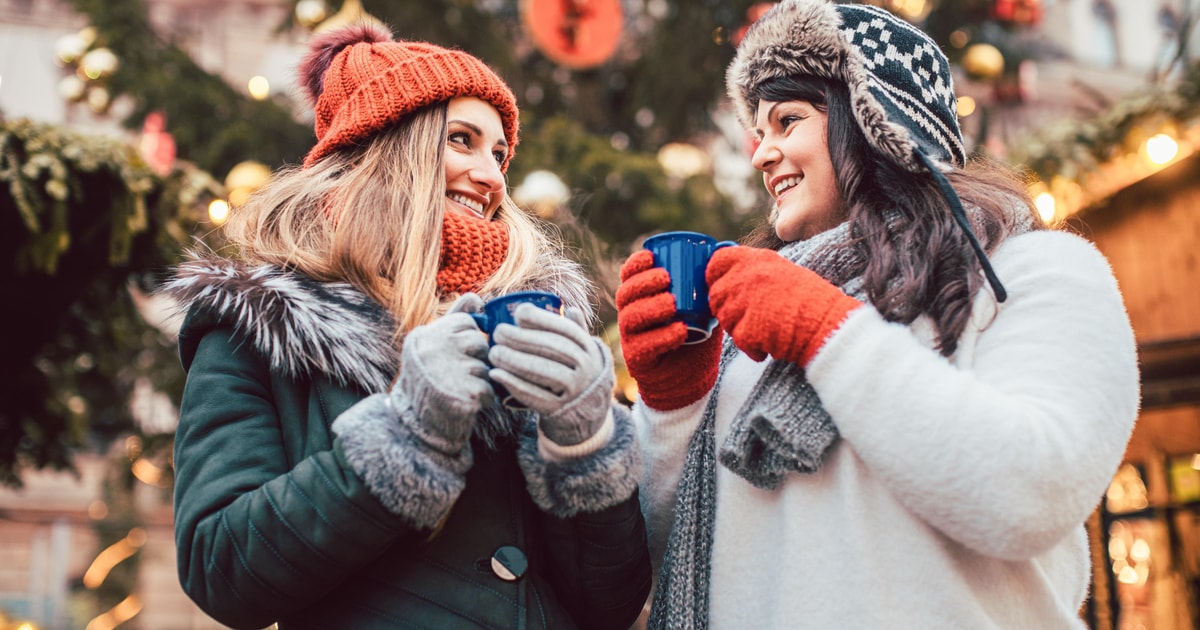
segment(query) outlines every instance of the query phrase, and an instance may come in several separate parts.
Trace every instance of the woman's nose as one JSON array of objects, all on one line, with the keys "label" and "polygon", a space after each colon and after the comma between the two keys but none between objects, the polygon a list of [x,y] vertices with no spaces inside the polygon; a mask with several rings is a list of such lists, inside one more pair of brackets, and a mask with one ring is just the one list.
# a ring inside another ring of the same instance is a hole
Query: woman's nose
[{"label": "woman's nose", "polygon": [[751,158],[752,167],[763,172],[776,163],[777,163],[781,155],[775,143],[768,138],[764,138],[759,140]]},{"label": "woman's nose", "polygon": [[482,187],[488,192],[494,192],[503,189],[505,183],[504,174],[501,172],[499,163],[489,154],[476,159],[469,173],[472,182]]}]

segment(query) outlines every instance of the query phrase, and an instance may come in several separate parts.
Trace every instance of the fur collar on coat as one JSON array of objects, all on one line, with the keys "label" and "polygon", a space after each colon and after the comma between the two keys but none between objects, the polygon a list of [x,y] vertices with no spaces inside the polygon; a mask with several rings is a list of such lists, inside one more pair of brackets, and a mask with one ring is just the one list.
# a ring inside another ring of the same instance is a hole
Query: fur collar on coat
[{"label": "fur collar on coat", "polygon": [[[174,276],[158,290],[176,301],[187,314],[186,330],[209,325],[231,325],[270,361],[271,369],[297,380],[323,373],[340,385],[357,384],[369,392],[386,392],[399,367],[400,351],[391,342],[395,324],[389,313],[380,305],[347,282],[318,282],[304,275],[269,265],[252,266],[219,257],[198,255],[176,267]],[[567,306],[580,308],[586,314],[593,313],[589,300],[591,286],[578,264],[555,256],[539,264],[540,275],[521,289],[556,292]]]}]

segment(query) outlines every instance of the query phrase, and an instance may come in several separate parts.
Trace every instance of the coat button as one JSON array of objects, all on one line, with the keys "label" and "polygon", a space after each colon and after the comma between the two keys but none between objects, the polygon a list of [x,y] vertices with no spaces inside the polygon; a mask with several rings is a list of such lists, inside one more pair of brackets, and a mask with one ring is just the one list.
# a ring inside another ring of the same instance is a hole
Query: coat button
[{"label": "coat button", "polygon": [[491,558],[491,569],[496,576],[506,581],[516,581],[523,577],[528,567],[528,561],[524,553],[518,548],[514,546],[502,546],[494,552]]}]

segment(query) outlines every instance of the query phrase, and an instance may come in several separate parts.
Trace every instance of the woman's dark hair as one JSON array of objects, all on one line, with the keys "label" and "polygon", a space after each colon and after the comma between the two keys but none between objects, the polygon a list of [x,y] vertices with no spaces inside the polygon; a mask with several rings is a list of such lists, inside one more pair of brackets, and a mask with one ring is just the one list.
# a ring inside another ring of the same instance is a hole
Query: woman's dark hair
[{"label": "woman's dark hair", "polygon": [[[887,320],[908,324],[924,313],[931,318],[938,336],[938,348],[944,356],[952,355],[970,316],[971,301],[985,282],[979,273],[980,265],[966,234],[954,221],[949,205],[930,174],[910,172],[872,149],[855,119],[845,83],[809,76],[794,76],[767,80],[754,91],[755,102],[806,101],[827,115],[827,140],[838,189],[846,208],[852,242],[860,261],[849,277],[862,275],[868,299]],[[1042,227],[1020,179],[999,163],[974,158],[964,169],[953,169],[946,174],[966,208],[979,208],[970,217],[977,238],[988,252],[999,243],[1014,220],[1013,204],[1023,205],[1036,227]],[[742,241],[747,245],[779,249],[784,244],[765,220]]]}]

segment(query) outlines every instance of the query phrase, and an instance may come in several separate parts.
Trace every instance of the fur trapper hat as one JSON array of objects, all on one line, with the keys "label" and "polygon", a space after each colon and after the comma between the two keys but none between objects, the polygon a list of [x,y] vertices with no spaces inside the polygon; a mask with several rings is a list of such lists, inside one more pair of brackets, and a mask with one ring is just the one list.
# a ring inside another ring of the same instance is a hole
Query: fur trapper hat
[{"label": "fur trapper hat", "polygon": [[394,41],[391,33],[383,26],[361,23],[337,29],[314,37],[309,52],[299,66],[299,80],[314,108],[317,143],[304,158],[305,167],[337,150],[356,145],[420,108],[461,96],[474,96],[488,102],[498,110],[509,150],[500,170],[505,173],[518,141],[519,121],[515,96],[503,80],[482,61],[465,52],[418,41]]},{"label": "fur trapper hat", "polygon": [[870,144],[882,154],[912,172],[925,172],[923,161],[913,154],[918,149],[942,168],[951,165],[961,167],[965,161],[965,149],[958,121],[954,89],[948,60],[935,43],[919,29],[874,6],[834,4],[828,0],[783,0],[750,26],[727,72],[727,91],[744,126],[752,128],[758,101],[754,91],[765,81],[792,75],[809,75],[847,83],[855,118]]}]

